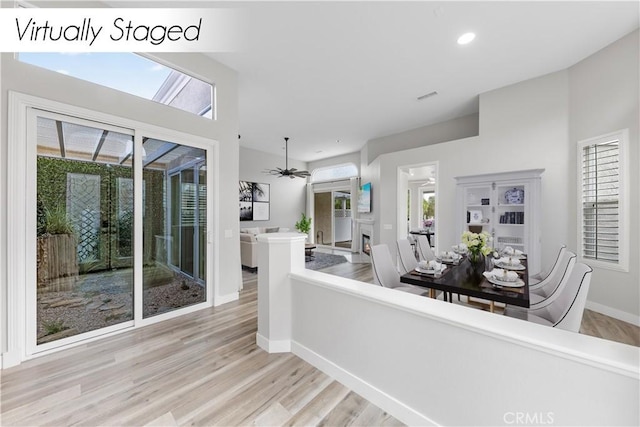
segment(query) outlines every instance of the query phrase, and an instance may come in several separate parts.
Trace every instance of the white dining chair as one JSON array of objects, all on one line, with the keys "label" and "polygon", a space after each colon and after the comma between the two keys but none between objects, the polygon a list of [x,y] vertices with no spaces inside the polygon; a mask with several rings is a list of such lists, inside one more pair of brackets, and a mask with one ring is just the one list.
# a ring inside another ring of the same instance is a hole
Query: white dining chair
[{"label": "white dining chair", "polygon": [[418,266],[418,262],[416,258],[415,254],[408,239],[398,239],[396,243],[397,243],[398,256],[399,258],[398,268],[401,274],[405,274],[411,272]]},{"label": "white dining chair", "polygon": [[516,310],[509,306],[505,309],[504,315],[544,325],[575,332],[579,332],[588,292],[592,273],[592,268],[583,263],[576,263],[571,270],[570,274],[564,278],[555,297],[548,299],[537,307],[526,310]]},{"label": "white dining chair", "polygon": [[553,272],[566,249],[566,245],[561,245],[557,256],[555,260],[554,264],[551,269],[546,275],[542,272],[529,276],[529,286],[534,285],[544,280]]},{"label": "white dining chair", "polygon": [[374,282],[379,285],[384,287],[424,296],[428,296],[428,289],[416,286],[401,283],[400,278],[400,274],[396,268],[387,245],[385,244],[379,244],[371,247],[371,258]]},{"label": "white dining chair", "polygon": [[417,235],[417,244],[420,261],[421,260],[429,261],[437,259],[430,245],[426,236],[424,235]]},{"label": "white dining chair", "polygon": [[[404,274],[408,273],[412,271],[418,266],[418,262],[415,254],[408,239],[398,239],[397,241],[398,257],[399,255],[398,269],[400,272],[400,274]],[[438,296],[442,294],[442,291],[431,289],[429,291],[429,296],[433,298],[438,298]]]},{"label": "white dining chair", "polygon": [[563,278],[569,275],[577,259],[576,254],[563,247],[559,258],[550,273],[541,281],[533,285],[529,285],[530,297],[530,306],[533,307],[554,296],[554,295],[559,289],[560,284],[563,282]]}]

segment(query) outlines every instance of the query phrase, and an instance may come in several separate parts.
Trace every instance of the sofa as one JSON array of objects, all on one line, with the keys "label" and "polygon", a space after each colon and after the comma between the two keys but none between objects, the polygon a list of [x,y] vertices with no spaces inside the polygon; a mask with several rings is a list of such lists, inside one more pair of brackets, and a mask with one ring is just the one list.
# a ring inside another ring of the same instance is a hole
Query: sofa
[{"label": "sofa", "polygon": [[259,234],[269,233],[286,232],[290,230],[288,228],[280,227],[253,227],[249,228],[240,228],[240,234],[241,262],[242,266],[251,269],[256,269],[258,265],[258,248],[256,236]]}]

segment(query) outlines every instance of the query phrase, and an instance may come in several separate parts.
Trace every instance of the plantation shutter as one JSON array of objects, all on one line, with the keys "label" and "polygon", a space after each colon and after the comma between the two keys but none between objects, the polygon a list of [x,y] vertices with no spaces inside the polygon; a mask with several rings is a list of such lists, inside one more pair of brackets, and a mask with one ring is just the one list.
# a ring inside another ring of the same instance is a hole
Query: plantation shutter
[{"label": "plantation shutter", "polygon": [[608,141],[585,145],[582,150],[582,254],[584,258],[618,263],[620,254],[620,224],[619,219],[620,175],[619,142],[617,138]]}]

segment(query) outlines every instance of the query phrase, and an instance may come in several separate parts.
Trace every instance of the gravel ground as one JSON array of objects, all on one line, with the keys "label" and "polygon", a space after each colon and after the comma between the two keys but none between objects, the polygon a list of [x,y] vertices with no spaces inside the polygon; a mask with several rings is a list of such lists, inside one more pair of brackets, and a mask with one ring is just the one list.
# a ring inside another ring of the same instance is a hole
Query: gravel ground
[{"label": "gravel ground", "polygon": [[[47,342],[116,324],[132,319],[132,294],[122,275],[109,278],[95,274],[103,278],[99,280],[84,280],[75,286],[73,290],[53,292],[39,293],[37,306],[38,326],[38,345]],[[170,283],[144,290],[144,318],[180,308],[205,301],[205,289],[191,279],[177,275]]]}]

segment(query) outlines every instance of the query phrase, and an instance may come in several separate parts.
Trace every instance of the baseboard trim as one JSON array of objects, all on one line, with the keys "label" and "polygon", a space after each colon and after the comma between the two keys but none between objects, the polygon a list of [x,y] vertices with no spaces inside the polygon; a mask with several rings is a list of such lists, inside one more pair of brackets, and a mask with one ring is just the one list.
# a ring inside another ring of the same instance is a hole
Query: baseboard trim
[{"label": "baseboard trim", "polygon": [[590,301],[586,301],[586,308],[597,312],[614,318],[640,327],[640,317],[632,314],[597,303]]},{"label": "baseboard trim", "polygon": [[327,359],[304,346],[292,340],[291,344],[292,352],[304,360],[338,381],[399,420],[407,425],[434,426],[439,425],[432,420],[416,411],[389,395]]},{"label": "baseboard trim", "polygon": [[239,298],[239,292],[234,292],[229,294],[223,295],[217,295],[214,299],[214,306],[219,306],[226,303],[238,300]]},{"label": "baseboard trim", "polygon": [[21,362],[20,355],[15,352],[5,352],[0,355],[0,369],[4,369],[19,365]]},{"label": "baseboard trim", "polygon": [[256,332],[256,344],[261,348],[269,353],[282,353],[291,352],[291,340],[269,340],[265,337]]}]

